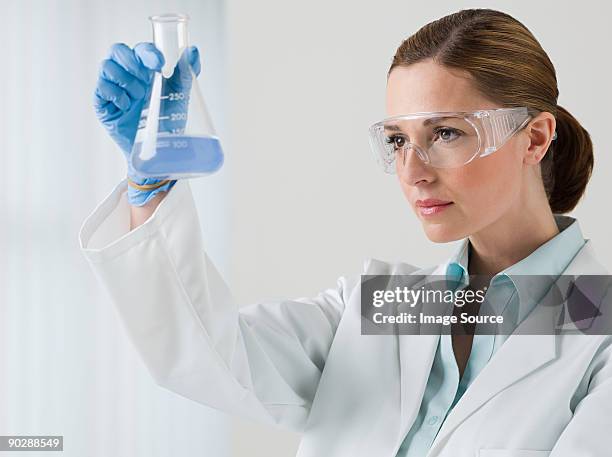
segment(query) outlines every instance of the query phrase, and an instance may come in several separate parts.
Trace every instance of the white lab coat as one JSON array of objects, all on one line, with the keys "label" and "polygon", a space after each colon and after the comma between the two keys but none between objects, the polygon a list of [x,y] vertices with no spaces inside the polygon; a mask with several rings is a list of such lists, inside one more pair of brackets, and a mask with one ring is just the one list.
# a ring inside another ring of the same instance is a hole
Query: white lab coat
[{"label": "white lab coat", "polygon": [[[361,335],[360,277],[340,277],[335,285],[314,296],[258,303],[239,308],[232,298],[230,291],[205,251],[189,181],[179,181],[145,224],[130,232],[125,179],[88,215],[79,233],[80,247],[116,306],[130,338],[157,384],[192,400],[226,412],[303,433],[297,457],[394,457],[419,408],[436,347],[436,337],[425,335],[379,336]],[[608,336],[564,335],[513,335],[502,345],[446,419],[427,457],[612,457],[612,339]],[[445,264],[423,269],[404,263],[388,263],[372,259],[365,261],[362,274],[443,274]],[[593,243],[589,239],[564,274],[609,274],[596,258]]]}]

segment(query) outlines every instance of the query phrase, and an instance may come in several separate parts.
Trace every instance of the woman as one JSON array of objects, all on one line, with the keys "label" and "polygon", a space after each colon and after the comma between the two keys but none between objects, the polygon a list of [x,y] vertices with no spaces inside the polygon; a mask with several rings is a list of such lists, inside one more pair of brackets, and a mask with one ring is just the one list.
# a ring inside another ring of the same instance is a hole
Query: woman
[{"label": "woman", "polygon": [[[459,250],[444,264],[426,268],[371,259],[364,263],[363,275],[453,275],[473,289],[483,286],[469,280],[486,278],[487,298],[512,327],[504,335],[417,334],[374,337],[362,335],[360,277],[340,277],[336,285],[311,298],[295,298],[237,308],[226,285],[203,248],[197,215],[188,181],[136,183],[134,176],[121,182],[85,221],[80,233],[81,248],[117,306],[131,338],[158,385],[209,406],[303,433],[298,457],[354,456],[607,456],[612,443],[607,433],[612,429],[612,339],[605,335],[520,334],[527,324],[542,315],[548,284],[521,282],[521,275],[608,275],[596,258],[591,240],[584,240],[576,219],[562,215],[572,210],[582,197],[594,164],[590,136],[569,112],[557,105],[558,92],[554,67],[533,35],[519,22],[505,13],[487,9],[471,9],[452,14],[426,25],[402,43],[394,56],[387,83],[387,118],[371,127],[372,146],[386,172],[396,172],[404,193],[432,242],[463,241]],[[151,45],[131,49],[117,45],[97,85],[97,113],[118,143],[130,151],[136,126],[130,120],[140,111],[150,72],[159,69],[160,59]]]}]

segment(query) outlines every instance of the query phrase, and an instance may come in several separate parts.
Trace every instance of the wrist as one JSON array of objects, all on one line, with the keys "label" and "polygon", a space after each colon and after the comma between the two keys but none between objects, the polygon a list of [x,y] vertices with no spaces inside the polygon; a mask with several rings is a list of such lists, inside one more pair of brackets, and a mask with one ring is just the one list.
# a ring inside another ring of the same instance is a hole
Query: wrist
[{"label": "wrist", "polygon": [[145,206],[153,197],[161,192],[167,192],[173,187],[177,180],[166,179],[162,180],[154,178],[138,178],[128,174],[127,179],[128,186],[127,193],[129,203],[133,206]]},{"label": "wrist", "polygon": [[146,192],[148,191],[152,191],[165,185],[171,182],[171,179],[157,180],[152,180],[145,183],[143,180],[135,181],[128,175],[127,180],[128,186],[132,187],[137,190]]}]

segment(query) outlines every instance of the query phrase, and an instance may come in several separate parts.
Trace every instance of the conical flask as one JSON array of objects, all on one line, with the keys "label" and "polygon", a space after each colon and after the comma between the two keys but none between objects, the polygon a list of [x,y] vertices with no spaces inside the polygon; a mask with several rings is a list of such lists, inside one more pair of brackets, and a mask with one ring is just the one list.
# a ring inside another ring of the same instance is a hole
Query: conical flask
[{"label": "conical flask", "polygon": [[165,63],[161,72],[155,72],[149,101],[142,112],[134,144],[130,157],[131,166],[140,176],[162,179],[178,179],[205,176],[217,171],[223,164],[224,156],[220,142],[215,132],[194,72],[192,55],[189,51],[187,26],[189,17],[183,14],[167,14],[149,17],[152,23],[154,43],[157,49],[164,55]]}]

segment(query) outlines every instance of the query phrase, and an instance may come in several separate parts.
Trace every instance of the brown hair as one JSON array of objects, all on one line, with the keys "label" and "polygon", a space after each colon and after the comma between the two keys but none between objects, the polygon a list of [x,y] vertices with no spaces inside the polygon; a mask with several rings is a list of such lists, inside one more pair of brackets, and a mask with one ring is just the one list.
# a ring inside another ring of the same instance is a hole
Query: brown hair
[{"label": "brown hair", "polygon": [[557,139],[552,142],[541,163],[543,183],[552,213],[566,213],[574,209],[584,192],[591,175],[594,162],[592,141],[589,134],[567,110],[557,104],[558,92],[555,68],[537,40],[523,24],[508,14],[490,9],[464,9],[427,24],[401,43],[395,54],[388,75],[395,66],[405,66],[430,58],[441,65],[466,71],[470,74],[477,90],[490,100],[504,107],[514,107],[525,106],[537,112],[549,112],[556,117]]}]

